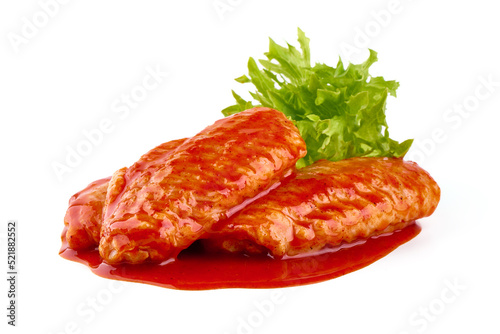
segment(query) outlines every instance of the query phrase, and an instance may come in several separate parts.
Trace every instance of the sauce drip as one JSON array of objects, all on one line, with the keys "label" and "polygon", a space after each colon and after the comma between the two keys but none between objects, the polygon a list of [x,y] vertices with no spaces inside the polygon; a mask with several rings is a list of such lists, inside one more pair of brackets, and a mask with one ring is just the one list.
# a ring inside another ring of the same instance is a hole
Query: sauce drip
[{"label": "sauce drip", "polygon": [[302,285],[326,281],[349,273],[365,267],[388,254],[395,249],[413,238],[421,232],[421,227],[415,223],[393,233],[378,236],[333,248],[327,248],[315,253],[305,256],[276,259],[266,255],[252,255],[204,252],[197,243],[180,253],[177,259],[172,259],[160,264],[147,263],[134,265],[130,264],[110,265],[102,261],[97,248],[83,251],[76,251],[68,247],[63,231],[63,243],[60,254],[63,258],[85,264],[97,275],[105,278],[149,284],[168,288],[186,290],[203,290],[225,288],[275,288]]}]

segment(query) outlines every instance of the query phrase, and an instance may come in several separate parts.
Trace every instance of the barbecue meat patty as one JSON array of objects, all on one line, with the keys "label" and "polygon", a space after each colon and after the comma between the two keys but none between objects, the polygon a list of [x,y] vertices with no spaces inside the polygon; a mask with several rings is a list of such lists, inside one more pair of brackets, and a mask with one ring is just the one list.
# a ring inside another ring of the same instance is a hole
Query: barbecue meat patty
[{"label": "barbecue meat patty", "polygon": [[294,171],[296,162],[306,154],[306,146],[296,126],[280,112],[269,108],[253,108],[219,120],[183,143],[172,152],[156,159],[145,167],[133,172],[125,168],[114,173],[108,186],[100,237],[99,250],[101,257],[109,263],[140,263],[147,260],[160,262],[176,255],[210,230],[212,225],[226,218],[227,211],[283,180]]},{"label": "barbecue meat patty", "polygon": [[335,162],[322,160],[301,169],[275,189],[247,206],[226,220],[215,224],[203,243],[208,248],[237,252],[258,253],[267,252],[278,257],[295,255],[368,237],[401,229],[418,219],[431,215],[436,208],[440,198],[440,189],[430,175],[415,163],[396,158],[373,158],[353,158]]}]

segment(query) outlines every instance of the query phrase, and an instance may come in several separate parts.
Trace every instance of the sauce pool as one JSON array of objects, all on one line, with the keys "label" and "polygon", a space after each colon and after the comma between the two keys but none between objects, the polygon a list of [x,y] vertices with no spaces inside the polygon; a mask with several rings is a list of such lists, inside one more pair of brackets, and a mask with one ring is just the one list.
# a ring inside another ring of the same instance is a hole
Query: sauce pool
[{"label": "sauce pool", "polygon": [[102,261],[97,248],[83,251],[76,251],[68,247],[63,231],[63,244],[59,254],[64,258],[87,265],[96,275],[106,278],[154,285],[167,288],[186,290],[203,290],[225,288],[275,288],[302,285],[326,281],[349,273],[365,267],[388,254],[420,233],[421,228],[418,224],[414,223],[396,232],[330,248],[305,256],[276,259],[266,255],[252,255],[221,253],[207,253],[196,243],[189,248],[181,252],[178,257],[160,264],[154,264],[150,263],[134,265],[130,264],[110,265]]}]

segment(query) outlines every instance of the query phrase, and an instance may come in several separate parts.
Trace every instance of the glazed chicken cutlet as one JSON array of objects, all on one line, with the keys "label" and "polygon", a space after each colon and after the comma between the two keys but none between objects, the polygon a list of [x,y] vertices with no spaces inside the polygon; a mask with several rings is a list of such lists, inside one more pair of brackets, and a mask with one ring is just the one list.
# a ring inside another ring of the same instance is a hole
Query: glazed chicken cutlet
[{"label": "glazed chicken cutlet", "polygon": [[402,229],[418,219],[431,215],[435,209],[440,197],[440,189],[427,172],[412,162],[406,162],[398,158],[352,158],[336,162],[322,160],[301,169],[268,194],[252,203],[230,218],[213,225],[210,236],[203,242],[206,248],[226,250],[230,252],[260,253],[267,252],[277,257],[297,255],[332,246]]}]

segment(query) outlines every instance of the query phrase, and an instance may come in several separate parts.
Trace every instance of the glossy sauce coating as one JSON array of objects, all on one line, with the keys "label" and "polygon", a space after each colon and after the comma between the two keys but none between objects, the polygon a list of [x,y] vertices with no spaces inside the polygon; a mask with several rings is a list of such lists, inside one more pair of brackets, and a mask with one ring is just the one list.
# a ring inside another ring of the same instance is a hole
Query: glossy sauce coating
[{"label": "glossy sauce coating", "polygon": [[136,265],[126,263],[111,265],[103,262],[97,249],[75,250],[69,248],[65,242],[63,232],[63,245],[59,254],[64,258],[85,264],[97,275],[106,278],[154,285],[167,288],[187,290],[200,290],[226,288],[274,288],[294,286],[321,282],[341,276],[365,267],[388,254],[399,246],[415,237],[421,230],[419,224],[411,224],[405,228],[389,234],[371,238],[309,254],[308,256],[277,259],[267,255],[246,256],[240,253],[210,253],[199,247],[192,247],[180,253],[177,259],[173,259],[162,264],[145,263]]},{"label": "glossy sauce coating", "polygon": [[401,229],[416,220],[431,215],[438,204],[440,196],[440,189],[430,175],[415,163],[395,158],[352,158],[336,162],[320,161],[297,171],[295,175],[265,196],[255,201],[227,220],[215,224],[204,242],[207,248],[224,249],[233,252],[257,253],[268,252],[278,257],[299,254],[321,249],[327,245],[331,246]]},{"label": "glossy sauce coating", "polygon": [[171,153],[157,159],[138,173],[130,176],[125,168],[116,172],[109,183],[99,249],[102,258],[109,263],[127,262],[162,261],[175,256],[209,230],[212,224],[225,218],[228,210],[255,196],[291,174],[297,160],[306,154],[305,144],[296,127],[280,112],[267,108],[254,108],[220,120],[186,141]]},{"label": "glossy sauce coating", "polygon": [[[100,240],[100,235],[103,217],[103,212],[106,207],[106,198],[109,202],[108,187],[111,177],[107,177],[89,184],[86,188],[72,196],[69,201],[69,206],[64,219],[64,223],[67,227],[66,238],[69,246],[75,250],[84,249],[98,245]],[[145,154],[133,165],[127,169],[120,169],[126,172],[126,177],[129,178],[133,177],[149,166],[156,160],[161,158],[169,154],[176,148],[186,140],[180,139],[161,144]]]},{"label": "glossy sauce coating", "polygon": [[86,188],[72,196],[69,201],[69,205],[64,220],[66,228],[66,233],[65,237],[69,246],[74,249],[84,249],[98,245],[100,238],[100,233],[102,221],[102,214],[106,197],[108,184],[111,176],[91,183]]}]

